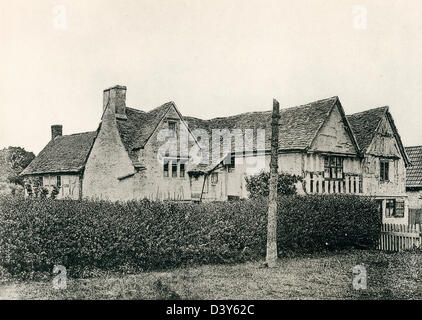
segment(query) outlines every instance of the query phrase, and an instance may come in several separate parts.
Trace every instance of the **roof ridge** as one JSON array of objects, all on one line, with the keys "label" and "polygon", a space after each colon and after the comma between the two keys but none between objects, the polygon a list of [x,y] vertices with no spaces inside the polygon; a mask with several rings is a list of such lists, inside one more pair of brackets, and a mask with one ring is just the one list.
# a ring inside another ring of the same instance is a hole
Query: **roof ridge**
[{"label": "roof ridge", "polygon": [[377,107],[369,109],[355,113],[347,115],[348,117],[351,116],[359,115],[361,114],[370,112],[375,110],[382,109],[388,110],[389,108],[389,106],[383,106],[381,107]]},{"label": "roof ridge", "polygon": [[[270,113],[273,111],[269,110],[266,110],[262,111],[250,111],[236,114],[227,116],[220,116],[208,119],[204,119],[192,116],[185,116],[183,117],[188,117],[204,121],[209,121],[219,119],[225,119],[229,118],[234,117],[251,114],[259,114]],[[309,102],[308,103],[297,106],[289,107],[280,109],[280,113],[286,110],[292,110],[307,107],[313,104],[318,103],[325,101],[332,100],[339,100],[338,96],[333,96],[331,97],[317,100]]]},{"label": "roof ridge", "polygon": [[93,131],[88,131],[76,133],[64,135],[58,136],[60,137],[64,137],[76,135],[91,133],[95,133],[97,131],[95,130]]},{"label": "roof ridge", "polygon": [[126,107],[126,109],[129,109],[133,111],[142,113],[146,113],[147,112],[143,110],[130,107]]},{"label": "roof ridge", "polygon": [[422,148],[422,145],[417,145],[415,146],[409,146],[405,147],[406,149],[415,148]]},{"label": "roof ridge", "polygon": [[157,110],[158,109],[168,105],[175,105],[174,101],[171,101],[167,102],[150,110],[145,113],[150,113]]}]

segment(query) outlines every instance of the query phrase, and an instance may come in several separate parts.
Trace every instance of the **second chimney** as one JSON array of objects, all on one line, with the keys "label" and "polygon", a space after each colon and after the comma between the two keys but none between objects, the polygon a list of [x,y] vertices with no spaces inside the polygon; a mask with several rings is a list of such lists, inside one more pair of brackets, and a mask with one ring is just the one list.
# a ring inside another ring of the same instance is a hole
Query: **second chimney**
[{"label": "second chimney", "polygon": [[116,85],[116,86],[103,90],[103,112],[108,106],[118,119],[127,119],[126,114],[126,106],[125,102],[126,98],[126,86]]},{"label": "second chimney", "polygon": [[52,140],[53,140],[58,136],[62,136],[62,127],[63,129],[62,125],[52,125],[51,128]]}]

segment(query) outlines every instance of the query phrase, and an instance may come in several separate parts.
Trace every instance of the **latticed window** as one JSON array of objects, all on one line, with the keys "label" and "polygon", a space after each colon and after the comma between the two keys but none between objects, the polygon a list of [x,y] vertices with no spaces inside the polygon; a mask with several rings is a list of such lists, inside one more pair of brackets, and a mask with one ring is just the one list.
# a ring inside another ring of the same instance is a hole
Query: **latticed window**
[{"label": "latticed window", "polygon": [[324,163],[324,178],[329,179],[343,179],[343,159],[342,157],[332,156],[325,156]]},{"label": "latticed window", "polygon": [[404,201],[397,201],[396,204],[395,217],[404,217]]}]

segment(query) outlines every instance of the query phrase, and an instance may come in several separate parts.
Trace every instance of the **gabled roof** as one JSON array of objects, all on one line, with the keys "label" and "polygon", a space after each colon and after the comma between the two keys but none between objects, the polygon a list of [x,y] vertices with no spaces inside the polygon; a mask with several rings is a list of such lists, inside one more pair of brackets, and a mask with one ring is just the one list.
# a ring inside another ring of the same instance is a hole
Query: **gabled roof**
[{"label": "gabled roof", "polygon": [[[320,100],[296,107],[286,108],[280,110],[279,130],[279,150],[303,150],[310,147],[314,138],[333,108],[339,97],[332,97],[326,99]],[[254,129],[254,142],[253,149],[256,150],[256,129],[265,129],[265,149],[269,149],[271,142],[271,111],[264,111],[262,112],[250,112],[232,116],[215,118],[208,120],[204,120],[193,117],[185,116],[184,118],[191,130],[200,129],[205,129],[208,133],[211,146],[211,137],[213,129],[239,129],[243,132],[247,129]]]},{"label": "gabled roof", "polygon": [[173,102],[168,102],[148,112],[126,107],[126,113],[127,119],[116,119],[119,132],[124,146],[133,162],[136,163],[137,161],[136,149],[143,148],[158,125],[171,106],[175,106]]},{"label": "gabled roof", "polygon": [[392,129],[399,148],[406,166],[410,164],[409,160],[399,134],[396,127],[388,106],[381,107],[372,109],[357,113],[347,116],[348,119],[356,137],[360,148],[363,153],[367,152],[367,151],[373,140],[383,118],[385,117],[389,123]]},{"label": "gabled roof", "polygon": [[77,173],[83,171],[86,161],[96,136],[96,131],[88,132],[69,135],[59,136],[49,142],[33,161],[23,171],[20,175],[30,175],[48,173]]},{"label": "gabled roof", "polygon": [[362,152],[365,152],[371,143],[374,137],[380,122],[388,109],[388,107],[380,107],[349,115],[347,117],[356,137],[357,141]]},{"label": "gabled roof", "polygon": [[406,187],[422,187],[422,146],[415,146],[411,147],[406,147],[406,152],[412,165],[406,169]]}]

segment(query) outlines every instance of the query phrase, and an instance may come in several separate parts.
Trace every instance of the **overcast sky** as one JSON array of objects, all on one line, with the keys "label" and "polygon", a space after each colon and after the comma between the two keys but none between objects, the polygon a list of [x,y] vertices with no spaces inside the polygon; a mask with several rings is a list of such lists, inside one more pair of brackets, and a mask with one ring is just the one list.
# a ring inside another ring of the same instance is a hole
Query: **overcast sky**
[{"label": "overcast sky", "polygon": [[182,114],[205,118],[230,115],[251,111],[271,110],[273,97],[278,99],[282,107],[289,107],[336,95],[348,114],[388,104],[405,145],[422,145],[422,1],[381,1],[316,0],[312,1],[250,0],[153,0],[113,1],[100,0],[78,1],[10,1],[0,0],[0,111],[0,148],[14,145],[38,153],[50,139],[50,124],[63,124],[65,134],[96,130],[102,110],[102,90],[116,84],[127,85],[127,106],[147,111],[168,101],[174,100]]}]

